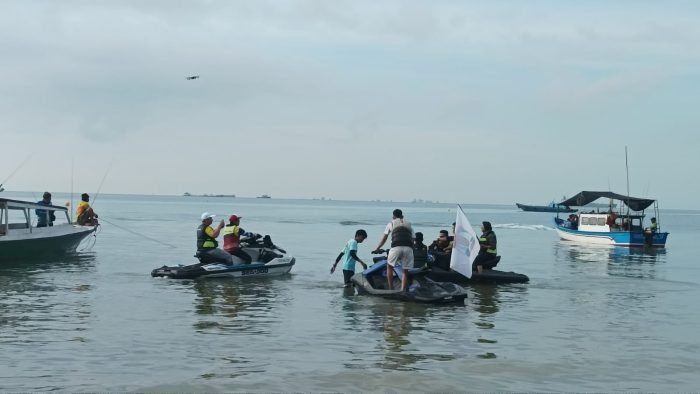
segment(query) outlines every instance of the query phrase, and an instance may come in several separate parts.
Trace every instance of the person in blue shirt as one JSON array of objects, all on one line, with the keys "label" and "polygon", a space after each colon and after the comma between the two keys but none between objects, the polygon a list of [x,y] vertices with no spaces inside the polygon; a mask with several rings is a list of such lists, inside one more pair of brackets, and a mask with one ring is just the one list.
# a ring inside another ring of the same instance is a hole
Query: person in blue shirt
[{"label": "person in blue shirt", "polygon": [[356,263],[358,262],[362,265],[364,269],[367,269],[367,265],[357,256],[358,244],[363,242],[367,237],[366,230],[360,229],[356,231],[354,238],[348,241],[344,248],[337,257],[330,271],[332,275],[335,271],[336,267],[339,261],[343,258],[343,265],[342,267],[344,279],[344,287],[350,287],[352,284],[351,279],[355,272]]},{"label": "person in blue shirt", "polygon": [[[42,227],[53,226],[53,223],[56,219],[55,214],[53,210],[37,209],[36,208],[35,212],[37,216],[37,227]],[[48,206],[52,205],[51,198],[51,194],[48,192],[44,192],[42,200],[36,203],[40,205]]]}]

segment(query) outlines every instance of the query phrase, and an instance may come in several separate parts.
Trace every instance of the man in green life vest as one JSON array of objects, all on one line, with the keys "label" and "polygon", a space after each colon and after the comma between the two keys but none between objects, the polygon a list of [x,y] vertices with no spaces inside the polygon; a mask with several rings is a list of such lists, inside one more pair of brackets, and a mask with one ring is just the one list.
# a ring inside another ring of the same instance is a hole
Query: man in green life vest
[{"label": "man in green life vest", "polygon": [[218,248],[218,242],[216,239],[224,225],[224,221],[221,220],[216,229],[212,228],[213,218],[215,215],[204,212],[201,216],[201,223],[196,232],[197,238],[197,255],[208,259],[226,264],[232,265],[233,261],[232,256],[224,251]]},{"label": "man in green life vest", "polygon": [[494,265],[490,264],[490,262],[494,261],[497,256],[497,241],[495,233],[493,232],[491,223],[487,221],[483,221],[481,226],[482,234],[479,239],[480,250],[476,258],[472,264],[472,271],[480,273],[485,269],[491,269]]},{"label": "man in green life vest", "polygon": [[653,233],[654,233],[658,231],[658,225],[655,217],[653,217],[649,220],[651,220],[651,225],[650,223],[649,230]]}]

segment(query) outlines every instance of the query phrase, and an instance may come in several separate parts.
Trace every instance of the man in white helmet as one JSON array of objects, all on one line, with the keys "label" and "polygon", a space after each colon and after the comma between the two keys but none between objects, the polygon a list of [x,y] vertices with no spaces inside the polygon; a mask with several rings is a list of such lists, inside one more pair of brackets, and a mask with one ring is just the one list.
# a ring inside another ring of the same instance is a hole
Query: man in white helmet
[{"label": "man in white helmet", "polygon": [[219,235],[221,230],[224,226],[224,222],[222,219],[215,230],[211,226],[215,215],[205,212],[201,216],[201,223],[196,232],[197,238],[197,254],[200,256],[205,256],[226,264],[233,264],[232,255],[218,248],[218,242],[216,239]]}]

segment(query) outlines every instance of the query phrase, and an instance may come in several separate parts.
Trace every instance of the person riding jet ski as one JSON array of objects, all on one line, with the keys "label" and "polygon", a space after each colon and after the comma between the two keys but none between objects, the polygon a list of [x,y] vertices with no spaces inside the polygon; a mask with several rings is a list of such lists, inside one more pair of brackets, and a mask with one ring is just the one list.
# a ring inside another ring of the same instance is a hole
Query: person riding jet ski
[{"label": "person riding jet ski", "polygon": [[246,237],[252,240],[256,240],[263,237],[262,235],[245,231],[244,229],[240,227],[240,220],[241,218],[236,215],[231,215],[229,218],[229,224],[223,228],[224,250],[230,254],[238,257],[243,260],[245,264],[250,264],[252,260],[251,256],[244,250],[240,247],[241,237]]}]

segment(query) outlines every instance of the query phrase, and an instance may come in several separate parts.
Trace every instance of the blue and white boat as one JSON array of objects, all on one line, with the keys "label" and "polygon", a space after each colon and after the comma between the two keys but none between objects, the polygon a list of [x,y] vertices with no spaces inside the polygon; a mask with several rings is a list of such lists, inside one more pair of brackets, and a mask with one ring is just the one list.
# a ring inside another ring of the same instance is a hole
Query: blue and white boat
[{"label": "blue and white boat", "polygon": [[[647,247],[664,248],[668,237],[669,233],[661,231],[661,224],[659,220],[658,204],[656,200],[650,199],[631,197],[611,192],[583,191],[560,203],[567,206],[585,206],[600,198],[620,201],[620,212],[614,212],[612,208],[604,212],[591,210],[587,213],[584,209],[578,213],[571,214],[567,220],[555,216],[556,229],[561,240],[592,244],[600,244],[627,247]],[[655,226],[650,223],[644,227],[645,210],[653,206],[655,216],[651,218],[655,222]]]}]

